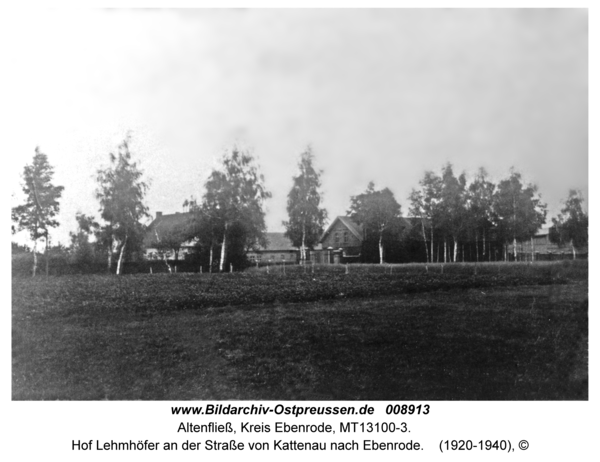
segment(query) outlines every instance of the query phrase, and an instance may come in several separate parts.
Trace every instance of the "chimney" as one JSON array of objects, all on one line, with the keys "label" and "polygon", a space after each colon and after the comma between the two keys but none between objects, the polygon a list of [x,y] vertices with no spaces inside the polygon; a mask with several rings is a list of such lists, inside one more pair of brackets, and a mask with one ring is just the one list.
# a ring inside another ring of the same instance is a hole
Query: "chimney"
[{"label": "chimney", "polygon": [[161,218],[162,216],[162,212],[158,211],[156,213],[156,219]]}]

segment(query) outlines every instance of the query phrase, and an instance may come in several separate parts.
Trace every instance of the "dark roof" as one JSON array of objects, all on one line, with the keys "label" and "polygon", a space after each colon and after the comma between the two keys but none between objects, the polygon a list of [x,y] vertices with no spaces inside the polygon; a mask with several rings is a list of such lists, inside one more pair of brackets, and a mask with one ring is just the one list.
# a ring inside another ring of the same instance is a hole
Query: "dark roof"
[{"label": "dark roof", "polygon": [[347,227],[348,227],[350,231],[360,239],[362,239],[363,234],[363,230],[362,226],[356,223],[352,218],[344,216],[339,216],[340,221]]},{"label": "dark roof", "polygon": [[259,250],[268,251],[295,251],[298,249],[293,246],[291,240],[285,236],[283,232],[272,232],[266,233],[267,243],[267,247]]},{"label": "dark roof", "polygon": [[349,217],[343,216],[337,216],[332,222],[327,229],[323,234],[320,239],[322,242],[329,233],[337,221],[341,221],[356,237],[362,241],[363,237],[362,227],[355,222]]},{"label": "dark roof", "polygon": [[157,216],[149,226],[144,241],[145,246],[151,246],[152,243],[156,242],[156,234],[158,234],[159,238],[164,235],[186,225],[192,218],[194,214],[185,212],[187,213],[177,213]]},{"label": "dark roof", "polygon": [[[359,240],[363,241],[363,230],[362,226],[356,223],[352,218],[345,216],[337,216],[323,234],[320,240],[322,242],[330,232],[334,225],[338,220],[344,224]],[[406,231],[410,230],[414,225],[416,223],[416,219],[412,217],[400,217],[400,221],[402,225],[403,230]]]}]

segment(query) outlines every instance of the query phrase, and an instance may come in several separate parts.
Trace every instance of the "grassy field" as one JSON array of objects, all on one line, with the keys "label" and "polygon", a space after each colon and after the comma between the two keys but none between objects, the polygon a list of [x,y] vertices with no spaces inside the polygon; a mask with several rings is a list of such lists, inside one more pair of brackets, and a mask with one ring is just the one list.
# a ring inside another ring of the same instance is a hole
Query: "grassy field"
[{"label": "grassy field", "polygon": [[363,266],[340,266],[309,268],[276,268],[222,275],[177,274],[114,276],[80,276],[13,279],[13,400],[63,399],[90,400],[326,399],[417,400],[588,399],[587,261],[540,264],[445,265],[442,273],[441,265]]}]

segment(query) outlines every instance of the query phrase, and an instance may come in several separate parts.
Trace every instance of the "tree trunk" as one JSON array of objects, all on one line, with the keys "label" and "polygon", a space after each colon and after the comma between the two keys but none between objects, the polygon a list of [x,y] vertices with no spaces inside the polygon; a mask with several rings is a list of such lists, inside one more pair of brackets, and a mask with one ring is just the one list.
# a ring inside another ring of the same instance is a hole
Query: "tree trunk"
[{"label": "tree trunk", "polygon": [[[517,229],[516,228],[516,224],[517,220],[516,215],[516,199],[513,195],[513,230]],[[516,234],[513,234],[513,250],[514,260],[516,263],[517,259],[517,245]]]},{"label": "tree trunk", "polygon": [[303,265],[305,264],[306,256],[305,237],[305,224],[303,223],[302,235],[302,239],[300,252],[300,256],[301,264]]},{"label": "tree trunk", "polygon": [[49,255],[48,253],[49,249],[49,245],[48,234],[46,234],[45,239],[45,274],[47,278],[49,274]]},{"label": "tree trunk", "polygon": [[[485,258],[486,252],[486,236],[485,229],[484,227],[482,231],[483,237],[483,255]],[[491,262],[491,256],[489,256],[490,260]],[[489,253],[489,248],[488,250],[488,255]]]},{"label": "tree trunk", "polygon": [[172,273],[172,268],[170,264],[168,262],[167,255],[164,251],[163,253],[163,258],[165,265],[166,265],[169,272],[170,273]]},{"label": "tree trunk", "polygon": [[457,239],[453,237],[454,254],[453,259],[454,262],[457,262],[458,248]]},{"label": "tree trunk", "polygon": [[576,260],[576,255],[577,255],[575,246],[573,244],[573,240],[571,240],[571,244],[573,256],[573,260]]},{"label": "tree trunk", "polygon": [[[434,255],[434,240],[433,238],[434,234],[433,229],[433,225],[432,225],[430,230],[431,240],[431,263],[433,263]],[[439,261],[439,243],[438,246],[438,258],[437,258]]]},{"label": "tree trunk", "polygon": [[533,237],[531,237],[531,238],[531,260],[532,262],[535,261],[534,241]]},{"label": "tree trunk", "polygon": [[219,266],[219,271],[223,273],[226,251],[226,241],[227,229],[227,225],[225,225],[225,232],[224,230],[222,245],[221,250],[221,254]]},{"label": "tree trunk", "polygon": [[426,262],[431,263],[429,253],[429,249],[427,244],[427,240],[425,230],[424,224],[423,220],[421,220],[422,228],[422,232],[425,246],[426,254]]},{"label": "tree trunk", "polygon": [[448,238],[444,237],[444,245],[443,250],[444,248],[443,259],[444,263],[447,263],[447,239]]},{"label": "tree trunk", "polygon": [[34,239],[33,242],[33,262],[32,277],[34,277],[36,276],[37,268],[37,239]]},{"label": "tree trunk", "polygon": [[211,241],[209,256],[209,273],[212,273],[213,257],[213,242]]},{"label": "tree trunk", "polygon": [[111,273],[112,265],[113,242],[112,238],[111,237],[109,244],[108,249],[107,270],[109,274]]},{"label": "tree trunk", "polygon": [[383,264],[383,252],[382,237],[382,233],[380,233],[379,240],[379,248],[380,264]]},{"label": "tree trunk", "polygon": [[[475,238],[476,256],[476,262],[479,262],[479,255],[478,238],[478,233],[476,228],[475,233]],[[484,242],[484,249],[485,247],[485,240]],[[485,255],[485,250],[484,253]]]},{"label": "tree trunk", "polygon": [[122,271],[122,266],[125,248],[126,248],[127,240],[127,235],[126,237],[120,251],[117,267],[116,274],[120,275]]}]

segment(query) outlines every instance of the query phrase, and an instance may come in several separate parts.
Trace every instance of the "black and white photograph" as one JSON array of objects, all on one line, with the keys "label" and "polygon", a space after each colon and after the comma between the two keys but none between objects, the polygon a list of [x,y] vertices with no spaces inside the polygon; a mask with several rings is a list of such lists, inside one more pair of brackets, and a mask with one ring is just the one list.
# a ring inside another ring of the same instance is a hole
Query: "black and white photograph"
[{"label": "black and white photograph", "polygon": [[3,134],[11,212],[11,401],[377,401],[400,402],[471,401],[589,401],[588,306],[588,10],[583,8],[521,9],[246,9],[56,9],[4,17],[4,32],[14,46],[3,46],[7,68],[2,106],[11,114]]}]

